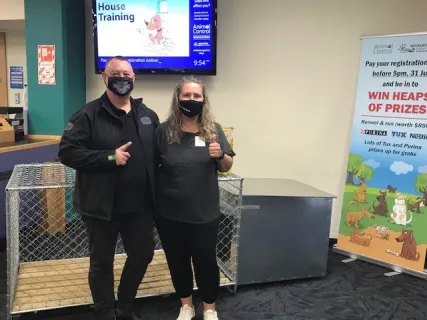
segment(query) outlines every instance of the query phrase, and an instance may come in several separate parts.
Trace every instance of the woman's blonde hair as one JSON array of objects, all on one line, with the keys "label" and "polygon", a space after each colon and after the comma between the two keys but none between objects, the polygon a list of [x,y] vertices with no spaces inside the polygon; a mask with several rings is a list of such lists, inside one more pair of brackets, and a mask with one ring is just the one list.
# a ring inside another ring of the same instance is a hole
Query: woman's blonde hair
[{"label": "woman's blonde hair", "polygon": [[202,89],[204,101],[202,112],[198,117],[199,133],[202,140],[209,142],[213,134],[216,134],[215,124],[211,113],[209,99],[205,87],[200,79],[193,76],[184,76],[176,86],[174,91],[170,108],[170,112],[168,117],[166,126],[168,141],[170,143],[180,143],[182,132],[182,114],[179,108],[179,96],[184,85],[188,83],[196,83],[200,85]]}]

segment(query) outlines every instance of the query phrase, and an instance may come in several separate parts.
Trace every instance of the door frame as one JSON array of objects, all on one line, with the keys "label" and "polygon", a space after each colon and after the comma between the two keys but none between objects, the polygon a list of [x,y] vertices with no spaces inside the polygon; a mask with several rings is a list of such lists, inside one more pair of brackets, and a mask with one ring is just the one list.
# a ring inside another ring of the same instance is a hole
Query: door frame
[{"label": "door frame", "polygon": [[4,32],[0,32],[0,79],[1,77],[2,81],[0,84],[0,106],[7,106],[9,105],[8,96],[8,72],[7,68],[6,47],[6,33]]}]

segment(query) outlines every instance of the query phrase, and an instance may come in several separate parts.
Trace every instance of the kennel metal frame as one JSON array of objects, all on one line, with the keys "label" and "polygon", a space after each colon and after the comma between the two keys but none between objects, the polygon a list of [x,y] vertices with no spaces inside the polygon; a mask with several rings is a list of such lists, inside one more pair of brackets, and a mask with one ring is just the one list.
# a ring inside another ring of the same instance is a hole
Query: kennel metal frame
[{"label": "kennel metal frame", "polygon": [[[16,165],[6,188],[7,276],[7,319],[12,319],[13,315],[92,304],[87,281],[87,274],[89,265],[86,232],[80,217],[72,208],[72,193],[74,186],[75,171],[58,163]],[[243,178],[236,175],[219,177],[220,195],[220,204],[222,215],[218,237],[217,260],[221,273],[221,286],[226,287],[233,293],[237,292],[238,268],[239,236],[242,208],[242,200]],[[170,294],[174,292],[160,240],[155,229],[156,252],[138,292],[137,298]],[[116,244],[115,267],[115,291],[125,256],[120,236]],[[56,300],[48,300],[56,296]]]}]

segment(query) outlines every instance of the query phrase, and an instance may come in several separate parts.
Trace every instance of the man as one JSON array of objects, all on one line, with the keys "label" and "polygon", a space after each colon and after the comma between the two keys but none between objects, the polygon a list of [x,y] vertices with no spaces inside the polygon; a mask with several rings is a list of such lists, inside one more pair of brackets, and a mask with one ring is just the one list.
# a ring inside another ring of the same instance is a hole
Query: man
[{"label": "man", "polygon": [[[89,283],[95,307],[95,314],[98,319],[107,320],[118,319],[139,319],[131,310],[138,288],[153,257],[154,251],[153,220],[154,194],[155,187],[153,133],[159,122],[157,114],[142,103],[142,99],[134,99],[130,96],[133,89],[135,77],[131,64],[124,57],[116,56],[108,61],[102,77],[107,88],[105,93],[99,98],[88,103],[71,117],[64,131],[59,150],[59,158],[62,163],[76,170],[76,178],[73,204],[76,211],[80,213],[87,229],[90,258]],[[114,282],[113,268],[116,242],[120,232],[127,258],[119,283],[117,308],[115,311]]]}]

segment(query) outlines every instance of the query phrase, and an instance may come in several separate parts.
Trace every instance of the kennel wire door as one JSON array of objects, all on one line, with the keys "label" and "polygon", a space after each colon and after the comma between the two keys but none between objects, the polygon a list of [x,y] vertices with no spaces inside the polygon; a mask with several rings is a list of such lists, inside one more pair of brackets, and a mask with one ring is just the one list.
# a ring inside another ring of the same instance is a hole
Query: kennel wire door
[{"label": "kennel wire door", "polygon": [[[16,165],[6,188],[7,258],[7,304],[8,318],[15,314],[89,304],[92,300],[87,280],[89,266],[88,249],[85,227],[79,215],[72,208],[72,194],[75,178],[75,171],[59,163]],[[217,259],[221,272],[221,286],[226,286],[235,292],[237,288],[238,251],[243,179],[237,176],[219,177],[220,193],[220,202],[222,214],[218,236]],[[155,229],[156,250],[154,258],[148,269],[145,277],[139,288],[137,298],[174,293],[169,271],[158,234]],[[122,269],[126,258],[120,236],[117,242],[114,266],[115,287],[116,293]]]}]

